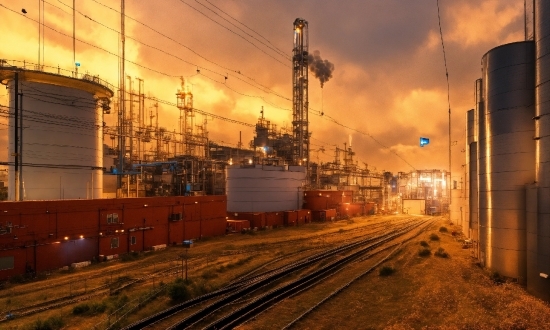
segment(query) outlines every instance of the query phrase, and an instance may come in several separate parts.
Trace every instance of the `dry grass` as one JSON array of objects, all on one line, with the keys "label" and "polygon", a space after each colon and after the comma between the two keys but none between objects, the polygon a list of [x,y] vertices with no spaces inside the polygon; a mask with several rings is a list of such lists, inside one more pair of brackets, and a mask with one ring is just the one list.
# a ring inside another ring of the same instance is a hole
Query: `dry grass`
[{"label": "dry grass", "polygon": [[[302,329],[543,329],[550,329],[550,309],[548,305],[528,295],[522,287],[511,283],[495,285],[489,273],[476,265],[470,255],[450,233],[458,229],[441,219],[420,235],[407,243],[385,264],[395,270],[390,276],[380,276],[378,269],[359,280],[298,323],[295,328]],[[367,234],[366,226],[385,221],[389,218],[376,216],[332,223],[314,224],[298,227],[259,231],[252,235],[239,234],[199,241],[189,251],[189,279],[195,295],[217,288],[282,256],[291,256],[283,260],[272,262],[262,270],[272,268],[317,252],[321,249],[336,245],[347,239]],[[87,278],[87,289],[118,277],[137,277],[172,266],[181,266],[181,261],[170,261],[185,251],[180,247],[171,247],[165,251],[147,254],[135,261],[103,263],[70,273],[54,273],[49,279],[25,284],[11,285],[0,291],[0,312],[58,296],[67,295],[69,290],[84,291],[83,280]],[[135,285],[116,296],[98,296],[87,302],[107,304],[106,312],[95,315],[72,315],[74,305],[0,323],[0,329],[32,329],[36,321],[56,317],[61,317],[65,325],[62,329],[87,329],[105,320],[126,295],[128,301],[139,299],[163,284],[167,286],[182,273],[167,274]],[[246,329],[270,329],[282,327],[341,285],[379,260],[383,255],[355,263],[324,283],[303,294],[289,298],[240,328]],[[164,309],[174,304],[166,294],[161,294],[132,313],[122,324],[127,324]],[[427,242],[433,254],[423,257],[417,255],[422,241]],[[449,254],[447,258],[437,258],[434,254],[440,248]],[[430,240],[431,234],[436,234],[440,240]],[[92,275],[102,275],[92,280]],[[439,230],[444,226],[448,232]],[[60,285],[48,289],[53,284]]]},{"label": "dry grass", "polygon": [[[523,287],[510,283],[496,286],[490,278],[490,274],[477,266],[470,257],[470,251],[465,249],[449,234],[439,232],[440,240],[430,242],[432,249],[436,250],[441,247],[449,254],[449,258],[425,257],[418,256],[418,248],[420,241],[429,239],[429,235],[437,231],[442,222],[431,227],[429,232],[408,243],[389,263],[397,270],[393,275],[384,277],[373,273],[359,281],[311,314],[303,321],[297,324],[297,329],[492,329],[550,329],[550,309],[548,305],[526,293]],[[248,325],[243,328],[258,329],[267,327]]]}]

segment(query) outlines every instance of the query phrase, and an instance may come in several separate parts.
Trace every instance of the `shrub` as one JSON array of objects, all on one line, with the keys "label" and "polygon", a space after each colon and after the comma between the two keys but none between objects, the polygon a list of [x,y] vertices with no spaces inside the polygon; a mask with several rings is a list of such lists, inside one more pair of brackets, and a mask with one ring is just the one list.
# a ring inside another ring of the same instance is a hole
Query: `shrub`
[{"label": "shrub", "polygon": [[395,269],[393,267],[389,266],[383,266],[379,271],[379,276],[387,276],[392,275],[395,271]]},{"label": "shrub", "polygon": [[428,248],[429,246],[429,244],[425,241],[421,241],[420,244],[422,246]]},{"label": "shrub", "polygon": [[430,240],[435,241],[439,241],[440,238],[439,237],[437,234],[432,233],[429,237]]},{"label": "shrub", "polygon": [[120,260],[123,262],[127,262],[134,261],[140,258],[140,254],[137,252],[129,252],[131,253],[124,254],[120,256]]},{"label": "shrub", "polygon": [[212,270],[207,270],[202,273],[201,277],[206,280],[211,279],[218,277],[218,275]]},{"label": "shrub", "polygon": [[494,283],[498,285],[504,283],[505,281],[503,277],[497,272],[493,272],[491,275],[491,279]]},{"label": "shrub", "polygon": [[191,293],[188,287],[186,282],[182,279],[178,278],[174,282],[170,284],[168,290],[168,294],[172,301],[182,301],[187,300],[191,297]]},{"label": "shrub", "polygon": [[439,247],[437,251],[433,254],[436,256],[443,258],[448,258],[449,256],[447,252],[445,252],[445,250],[443,248]]},{"label": "shrub", "polygon": [[419,250],[418,255],[422,257],[426,257],[431,255],[431,250],[427,248],[423,248]]},{"label": "shrub", "polygon": [[18,283],[22,283],[26,282],[26,278],[22,275],[19,274],[17,275],[12,276],[9,280],[10,283],[14,283],[14,284]]},{"label": "shrub", "polygon": [[64,324],[63,319],[59,316],[53,316],[43,321],[40,319],[36,320],[31,326],[30,328],[33,330],[57,330],[62,328]]},{"label": "shrub", "polygon": [[448,229],[445,227],[443,226],[439,228],[439,232],[446,233],[448,232]]},{"label": "shrub", "polygon": [[90,309],[90,306],[86,303],[82,303],[84,304],[80,304],[74,307],[72,313],[75,315],[79,315],[87,313]]}]

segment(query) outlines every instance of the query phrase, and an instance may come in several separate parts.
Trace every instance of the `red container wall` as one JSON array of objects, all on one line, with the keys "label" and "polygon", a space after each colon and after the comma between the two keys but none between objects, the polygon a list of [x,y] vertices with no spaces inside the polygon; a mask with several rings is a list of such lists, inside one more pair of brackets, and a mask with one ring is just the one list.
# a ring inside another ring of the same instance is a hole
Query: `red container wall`
[{"label": "red container wall", "polygon": [[331,208],[335,208],[344,203],[351,203],[353,199],[353,191],[344,191],[322,190],[313,190],[304,192],[304,208],[312,210],[323,210]]},{"label": "red container wall", "polygon": [[237,212],[239,213],[228,213],[228,217],[229,215],[232,219],[241,220],[246,220],[250,221],[250,224],[251,228],[262,228],[266,226],[266,213],[265,213]]},{"label": "red container wall", "polygon": [[[90,260],[101,255],[107,256],[147,250],[155,245],[180,243],[185,239],[194,239],[206,236],[217,236],[225,234],[226,196],[191,196],[187,197],[164,197],[88,200],[0,202],[0,257],[14,258],[13,268],[0,270],[0,279],[24,273],[27,266],[38,272],[67,266],[72,263]],[[114,213],[117,220],[112,222]]]},{"label": "red container wall", "polygon": [[298,217],[298,213],[295,211],[285,211],[284,214],[284,225],[287,226],[295,226],[297,225]]},{"label": "red container wall", "polygon": [[265,213],[266,221],[266,225],[268,226],[275,227],[279,227],[284,225],[284,212],[267,212]]},{"label": "red container wall", "polygon": [[326,211],[325,209],[326,215],[326,220],[335,220],[337,215],[337,213],[336,209],[327,209]]},{"label": "red container wall", "polygon": [[326,221],[326,212],[323,210],[313,210],[315,211],[311,211],[312,219],[312,221],[321,222]]},{"label": "red container wall", "polygon": [[297,216],[297,224],[301,225],[307,223],[311,222],[311,211],[307,209],[296,210]]},{"label": "red container wall", "polygon": [[236,232],[240,232],[244,229],[249,229],[250,227],[250,222],[247,220],[227,220],[227,224],[231,231]]}]

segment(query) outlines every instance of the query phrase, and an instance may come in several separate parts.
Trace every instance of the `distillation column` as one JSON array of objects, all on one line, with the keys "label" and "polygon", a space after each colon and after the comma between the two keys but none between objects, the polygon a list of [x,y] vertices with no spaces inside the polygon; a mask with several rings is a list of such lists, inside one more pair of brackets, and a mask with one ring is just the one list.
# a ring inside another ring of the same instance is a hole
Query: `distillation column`
[{"label": "distillation column", "polygon": [[301,164],[307,167],[309,163],[309,141],[308,118],[308,31],[308,22],[298,17],[294,22],[294,43],[292,63],[293,77],[293,139],[293,162],[296,164]]}]

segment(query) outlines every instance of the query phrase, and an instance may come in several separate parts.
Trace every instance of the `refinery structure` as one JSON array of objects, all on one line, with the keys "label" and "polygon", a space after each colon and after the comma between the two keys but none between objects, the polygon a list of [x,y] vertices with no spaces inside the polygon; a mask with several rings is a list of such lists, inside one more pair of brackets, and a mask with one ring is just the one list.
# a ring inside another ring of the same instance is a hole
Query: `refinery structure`
[{"label": "refinery structure", "polygon": [[[290,128],[278,125],[265,117],[262,109],[255,125],[239,122],[255,133],[251,141],[239,141],[236,148],[209,139],[208,116],[228,120],[196,109],[193,104],[194,95],[190,83],[181,77],[172,103],[147,96],[144,81],[126,76],[122,56],[119,86],[115,87],[94,75],[45,66],[0,59],[0,80],[8,90],[10,102],[2,111],[9,117],[9,154],[7,182],[8,200],[0,206],[0,280],[28,271],[39,272],[90,260],[107,260],[125,253],[153,250],[191,239],[221,235],[246,228],[265,228],[300,225],[313,221],[324,221],[378,213],[447,214],[450,202],[450,172],[443,170],[417,170],[395,173],[380,171],[360,164],[350,143],[334,147],[332,161],[320,162],[318,152],[331,152],[323,146],[313,151],[311,145],[312,128],[309,121],[308,77],[312,62],[318,59],[309,53],[308,21],[298,18],[293,24],[292,75],[292,119]],[[177,108],[179,112],[178,129],[171,131],[159,124],[159,105]],[[321,86],[328,78],[320,76]],[[124,55],[124,37],[121,46]]]}]

